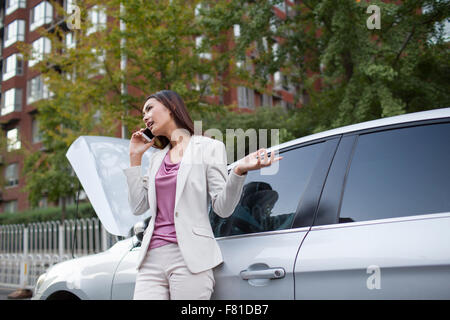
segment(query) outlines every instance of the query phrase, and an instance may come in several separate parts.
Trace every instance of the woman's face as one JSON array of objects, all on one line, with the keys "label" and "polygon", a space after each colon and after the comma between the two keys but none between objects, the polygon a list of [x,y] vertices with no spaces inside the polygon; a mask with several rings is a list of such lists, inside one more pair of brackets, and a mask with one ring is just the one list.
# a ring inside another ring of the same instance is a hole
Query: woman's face
[{"label": "woman's face", "polygon": [[145,102],[143,109],[143,120],[145,124],[151,131],[155,136],[166,135],[167,133],[167,129],[171,127],[173,123],[173,120],[171,116],[171,111],[164,106],[164,105],[154,98],[150,98]]}]

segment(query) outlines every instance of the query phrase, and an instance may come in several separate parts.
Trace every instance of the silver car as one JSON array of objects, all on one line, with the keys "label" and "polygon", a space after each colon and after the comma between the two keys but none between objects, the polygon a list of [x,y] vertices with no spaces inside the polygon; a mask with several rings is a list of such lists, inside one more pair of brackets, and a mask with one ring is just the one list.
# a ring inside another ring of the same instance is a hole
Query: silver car
[{"label": "silver car", "polygon": [[[264,175],[259,171],[249,171],[240,201],[232,216],[226,219],[220,218],[210,209],[210,220],[225,261],[214,270],[216,283],[212,299],[450,299],[450,107],[381,119],[343,127],[304,137],[273,147],[269,151],[278,149],[283,158],[275,175]],[[146,215],[137,217],[132,215],[128,206],[126,181],[121,169],[128,167],[128,140],[113,138],[84,136],[74,142],[67,155],[101,221],[110,233],[125,236],[136,223],[140,224],[134,236],[119,242],[108,251],[54,265],[38,281],[33,299],[132,299],[136,275],[136,261]],[[143,169],[148,166],[148,156],[143,163]]]}]

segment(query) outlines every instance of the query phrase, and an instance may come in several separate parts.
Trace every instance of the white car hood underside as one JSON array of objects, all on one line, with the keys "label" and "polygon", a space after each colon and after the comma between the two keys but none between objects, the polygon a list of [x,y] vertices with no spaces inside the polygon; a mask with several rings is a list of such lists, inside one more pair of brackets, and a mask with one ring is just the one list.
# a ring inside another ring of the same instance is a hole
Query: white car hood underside
[{"label": "white car hood underside", "polygon": [[[128,188],[123,169],[130,167],[129,156],[129,140],[111,137],[93,136],[81,136],[75,140],[67,151],[66,155],[83,187],[97,215],[108,232],[114,235],[127,236],[134,224],[150,216],[149,210],[142,215],[138,216],[133,215],[128,203]],[[144,155],[142,161],[142,166],[143,170],[148,168],[150,155],[157,149],[151,147]]]}]

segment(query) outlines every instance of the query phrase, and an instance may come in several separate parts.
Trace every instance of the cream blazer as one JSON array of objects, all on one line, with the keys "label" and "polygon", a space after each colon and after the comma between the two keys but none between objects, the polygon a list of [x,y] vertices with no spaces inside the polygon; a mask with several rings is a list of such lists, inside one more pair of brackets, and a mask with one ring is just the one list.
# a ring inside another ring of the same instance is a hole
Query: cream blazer
[{"label": "cream blazer", "polygon": [[[239,201],[247,174],[240,176],[236,174],[233,169],[228,176],[226,148],[223,142],[202,135],[192,135],[181,161],[177,175],[174,214],[175,227],[179,248],[189,270],[193,273],[198,273],[214,267],[223,262],[222,254],[213,234],[208,215],[208,204],[210,200],[213,210],[220,216],[225,218],[231,215]],[[141,176],[141,166],[136,166],[124,169],[128,186],[128,199],[133,215],[140,215],[150,209],[151,219],[144,233],[140,252],[137,263],[137,270],[141,267],[149,246],[153,231],[157,212],[157,204],[155,184],[155,176],[165,156],[169,150],[169,144],[164,149],[156,151],[151,155],[149,168],[145,176]]]}]

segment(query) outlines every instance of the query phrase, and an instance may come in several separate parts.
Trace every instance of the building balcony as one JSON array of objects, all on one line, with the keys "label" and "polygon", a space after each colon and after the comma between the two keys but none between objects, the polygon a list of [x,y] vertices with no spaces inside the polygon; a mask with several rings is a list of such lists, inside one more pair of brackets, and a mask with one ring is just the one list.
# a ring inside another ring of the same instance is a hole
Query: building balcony
[{"label": "building balcony", "polygon": [[4,126],[13,123],[20,121],[21,117],[21,111],[16,109],[16,110],[13,111],[6,114],[4,114],[0,115],[0,125]]}]

